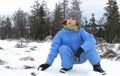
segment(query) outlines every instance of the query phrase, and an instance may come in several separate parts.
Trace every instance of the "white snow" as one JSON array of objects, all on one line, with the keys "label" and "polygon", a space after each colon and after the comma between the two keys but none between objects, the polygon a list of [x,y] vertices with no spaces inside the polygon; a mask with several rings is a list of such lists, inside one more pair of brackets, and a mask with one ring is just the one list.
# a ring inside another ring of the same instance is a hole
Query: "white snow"
[{"label": "white snow", "polygon": [[[16,44],[19,42],[16,40],[0,40],[0,75],[3,76],[32,76],[31,73],[32,72],[34,72],[40,75],[36,75],[38,76],[102,76],[98,73],[93,71],[92,68],[92,67],[88,61],[83,64],[75,65],[74,64],[73,69],[68,72],[64,74],[60,73],[59,70],[61,67],[61,63],[59,55],[58,56],[53,63],[53,65],[51,67],[44,71],[37,71],[37,67],[41,64],[45,62],[51,46],[51,41],[47,42],[35,42],[35,41],[28,43],[29,44],[25,47],[21,48],[16,48]],[[106,59],[102,59],[101,62],[101,64],[103,68],[107,73],[107,75],[105,76],[109,76],[120,75],[120,61],[111,61]],[[27,69],[25,68],[30,67],[32,68]],[[117,46],[119,45],[117,44],[116,44]],[[116,49],[115,47],[114,49]]]}]

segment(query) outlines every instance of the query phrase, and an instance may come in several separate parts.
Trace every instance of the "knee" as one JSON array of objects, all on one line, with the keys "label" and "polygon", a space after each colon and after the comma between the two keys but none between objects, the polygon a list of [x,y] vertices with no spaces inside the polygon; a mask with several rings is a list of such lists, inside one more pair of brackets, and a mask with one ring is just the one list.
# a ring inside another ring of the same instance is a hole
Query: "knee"
[{"label": "knee", "polygon": [[60,45],[59,51],[58,49],[59,53],[65,53],[70,52],[71,48],[67,47],[69,46],[63,45],[61,47]]}]

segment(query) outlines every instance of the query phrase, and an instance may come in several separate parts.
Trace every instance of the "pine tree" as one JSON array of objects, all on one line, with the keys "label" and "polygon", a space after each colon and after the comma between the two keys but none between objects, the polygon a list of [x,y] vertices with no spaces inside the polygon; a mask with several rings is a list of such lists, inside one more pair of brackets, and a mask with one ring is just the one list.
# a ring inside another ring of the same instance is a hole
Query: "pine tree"
[{"label": "pine tree", "polygon": [[32,6],[32,9],[31,13],[32,13],[30,17],[30,21],[31,31],[31,37],[36,40],[41,40],[45,39],[45,38],[48,34],[49,30],[48,29],[48,23],[45,21],[48,21],[48,19],[46,15],[46,4],[44,0],[43,0],[43,4],[42,2],[41,6],[38,0],[34,2],[36,3]]},{"label": "pine tree", "polygon": [[12,31],[11,32],[12,27],[11,29],[12,23],[11,25],[10,18],[8,16],[6,19],[6,23],[4,29],[5,27],[4,32],[5,36],[6,34],[6,38],[10,38],[11,37],[11,33]]},{"label": "pine tree", "polygon": [[65,20],[67,18],[67,14],[69,9],[68,6],[68,0],[63,0],[63,2],[61,4],[63,5],[61,6],[63,10],[63,15]]},{"label": "pine tree", "polygon": [[95,21],[96,22],[94,15],[94,13],[92,13],[92,18],[90,20],[89,25],[95,26],[96,25]]},{"label": "pine tree", "polygon": [[53,35],[53,37],[56,33],[57,32],[63,27],[62,24],[64,19],[63,15],[62,6],[60,2],[59,3],[58,5],[56,2],[56,8],[55,6],[54,14],[53,27],[52,31]]},{"label": "pine tree", "polygon": [[106,25],[106,41],[113,43],[113,42],[117,42],[118,40],[119,38],[120,40],[120,24],[119,20],[120,22],[119,17],[119,13],[117,4],[116,0],[108,0],[107,6],[108,5],[105,9],[106,11],[105,15],[107,20]]},{"label": "pine tree", "polygon": [[25,37],[26,33],[25,34],[27,24],[27,20],[28,16],[27,18],[27,13],[23,11],[23,10],[19,8],[19,10],[13,14],[14,25],[16,26],[14,26],[16,29],[16,37],[20,38],[21,37]]},{"label": "pine tree", "polygon": [[30,31],[30,37],[33,39],[37,39],[38,38],[37,35],[37,28],[38,28],[40,23],[39,22],[38,9],[39,11],[40,6],[39,2],[37,1],[39,0],[35,1],[35,3],[32,7],[31,5],[32,10],[31,11],[31,15],[29,19]]},{"label": "pine tree", "polygon": [[44,37],[43,39],[50,35],[51,35],[51,14],[48,9],[47,6],[47,4],[45,0],[43,0],[42,4],[43,8],[43,12],[46,13],[43,15],[45,15],[43,19],[44,19],[44,30],[43,28],[44,34],[43,33]]},{"label": "pine tree", "polygon": [[1,16],[0,14],[0,39],[4,39],[4,29],[3,29],[5,26],[5,18],[6,20],[5,16]]},{"label": "pine tree", "polygon": [[[12,25],[9,17],[0,17],[0,38],[3,39],[10,38],[11,36],[11,27]],[[4,18],[4,19],[3,20],[3,18]],[[5,18],[6,18],[6,19],[5,20]]]}]

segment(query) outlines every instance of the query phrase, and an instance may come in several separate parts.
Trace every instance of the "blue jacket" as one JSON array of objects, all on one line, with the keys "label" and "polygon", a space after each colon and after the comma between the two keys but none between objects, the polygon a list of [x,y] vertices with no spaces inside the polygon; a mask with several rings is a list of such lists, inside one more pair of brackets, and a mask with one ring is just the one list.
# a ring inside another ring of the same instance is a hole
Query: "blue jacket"
[{"label": "blue jacket", "polygon": [[52,64],[54,60],[57,56],[59,52],[58,51],[59,47],[62,45],[66,45],[70,47],[73,51],[74,52],[76,52],[79,47],[83,48],[85,52],[90,51],[88,50],[94,47],[95,47],[96,41],[92,34],[90,34],[87,32],[82,28],[80,28],[77,32],[72,30],[69,30],[65,28],[62,28],[64,29],[60,29],[62,30],[58,32],[53,39],[50,51],[47,58],[46,63],[50,65],[52,65]]}]

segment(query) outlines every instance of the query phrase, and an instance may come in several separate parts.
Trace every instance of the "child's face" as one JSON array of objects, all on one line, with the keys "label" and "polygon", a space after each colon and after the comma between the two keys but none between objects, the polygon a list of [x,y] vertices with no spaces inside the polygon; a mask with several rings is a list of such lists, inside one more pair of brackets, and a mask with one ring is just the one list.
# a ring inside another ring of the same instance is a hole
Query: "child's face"
[{"label": "child's face", "polygon": [[66,21],[66,25],[73,26],[77,25],[76,24],[76,20],[71,17],[69,17]]}]

